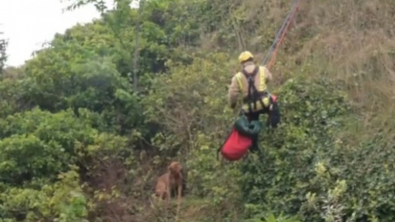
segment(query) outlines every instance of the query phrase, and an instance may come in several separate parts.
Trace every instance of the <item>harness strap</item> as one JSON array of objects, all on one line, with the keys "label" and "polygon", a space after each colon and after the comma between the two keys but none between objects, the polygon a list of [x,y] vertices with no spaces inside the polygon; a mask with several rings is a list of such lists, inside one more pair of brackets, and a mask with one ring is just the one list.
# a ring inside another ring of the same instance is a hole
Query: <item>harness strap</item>
[{"label": "harness strap", "polygon": [[242,70],[242,72],[247,79],[248,81],[248,94],[247,96],[249,113],[252,113],[252,103],[254,106],[254,110],[256,110],[256,103],[258,99],[262,107],[263,110],[265,106],[262,100],[261,100],[259,91],[256,88],[254,82],[254,78],[258,72],[260,67],[256,66],[252,73],[249,75],[245,69]]}]

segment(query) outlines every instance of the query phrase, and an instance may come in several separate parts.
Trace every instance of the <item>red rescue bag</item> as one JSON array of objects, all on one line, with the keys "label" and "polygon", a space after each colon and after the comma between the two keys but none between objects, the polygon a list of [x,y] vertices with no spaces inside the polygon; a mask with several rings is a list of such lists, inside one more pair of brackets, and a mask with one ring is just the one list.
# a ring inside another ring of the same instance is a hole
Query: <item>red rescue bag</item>
[{"label": "red rescue bag", "polygon": [[252,138],[241,134],[234,128],[233,128],[230,134],[227,139],[224,143],[220,148],[222,156],[226,159],[230,161],[235,161],[241,159],[248,151],[248,150],[252,144]]}]

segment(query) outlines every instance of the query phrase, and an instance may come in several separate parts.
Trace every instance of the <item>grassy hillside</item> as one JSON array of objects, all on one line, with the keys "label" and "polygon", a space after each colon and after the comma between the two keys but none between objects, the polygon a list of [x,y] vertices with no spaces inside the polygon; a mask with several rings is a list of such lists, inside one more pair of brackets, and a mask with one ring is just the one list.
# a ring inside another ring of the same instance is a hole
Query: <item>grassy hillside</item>
[{"label": "grassy hillside", "polygon": [[[216,151],[225,138],[236,114],[227,107],[226,92],[230,79],[239,68],[236,56],[245,48],[256,54],[257,62],[262,60],[291,5],[290,1],[216,0],[147,0],[141,10],[130,9],[127,0],[114,0],[118,4],[114,11],[102,11],[102,18],[87,25],[78,25],[61,34],[55,35],[50,47],[40,51],[23,66],[4,70],[0,80],[0,222],[66,221],[167,222],[175,221],[176,208],[166,209],[151,197],[155,180],[164,171],[171,160],[180,160],[187,169],[187,191],[182,203],[179,219],[184,222],[296,221],[307,222],[361,222],[370,221],[391,222],[395,221],[394,172],[395,153],[394,86],[395,25],[392,21],[395,13],[395,2],[390,0],[302,0],[299,11],[271,69],[275,81],[268,88],[279,97],[283,117],[278,130],[261,132],[260,151],[234,164],[216,160]],[[94,3],[101,10],[99,0],[75,0],[76,7]],[[138,62],[134,63],[135,45],[138,45]],[[138,43],[136,37],[137,25],[141,26]],[[264,219],[271,211],[275,218]]]}]

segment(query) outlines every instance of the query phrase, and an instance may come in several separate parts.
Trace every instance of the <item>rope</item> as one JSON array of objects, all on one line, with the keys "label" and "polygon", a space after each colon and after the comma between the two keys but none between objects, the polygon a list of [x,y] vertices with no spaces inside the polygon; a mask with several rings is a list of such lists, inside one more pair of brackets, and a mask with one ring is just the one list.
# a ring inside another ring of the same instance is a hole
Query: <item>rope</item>
[{"label": "rope", "polygon": [[[294,7],[292,7],[279,30],[277,32],[274,40],[270,48],[263,61],[261,62],[265,65],[270,57],[271,53],[272,52],[274,47],[276,47],[278,40],[286,25],[288,20],[292,13]],[[295,6],[295,2],[298,0],[294,0],[294,3],[293,3]]]},{"label": "rope", "polygon": [[[264,60],[263,59],[263,64],[267,66],[268,70],[269,69],[274,65],[280,46],[284,39],[287,32],[288,32],[290,25],[293,20],[299,5],[300,0],[294,0],[293,6],[292,7],[281,27],[277,33],[273,42]],[[268,65],[266,65],[267,61],[271,57],[270,61],[269,61]],[[271,55],[273,51],[273,56],[271,56]]]}]

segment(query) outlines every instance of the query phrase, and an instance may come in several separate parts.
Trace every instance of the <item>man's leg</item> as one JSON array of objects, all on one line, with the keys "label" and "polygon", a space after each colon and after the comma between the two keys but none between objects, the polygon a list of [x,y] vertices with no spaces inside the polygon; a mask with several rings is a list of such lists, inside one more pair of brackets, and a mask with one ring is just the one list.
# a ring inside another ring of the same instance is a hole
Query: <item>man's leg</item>
[{"label": "man's leg", "polygon": [[268,114],[268,118],[267,122],[271,124],[269,125],[273,128],[276,128],[279,123],[280,123],[281,117],[279,107],[277,102],[276,102],[274,103],[273,104],[273,108],[270,114],[269,116]]},{"label": "man's leg", "polygon": [[[252,145],[250,149],[253,153],[254,152],[258,150],[258,134],[257,134],[252,137]],[[259,117],[260,113],[252,113],[247,116],[249,121],[259,120]]]}]

